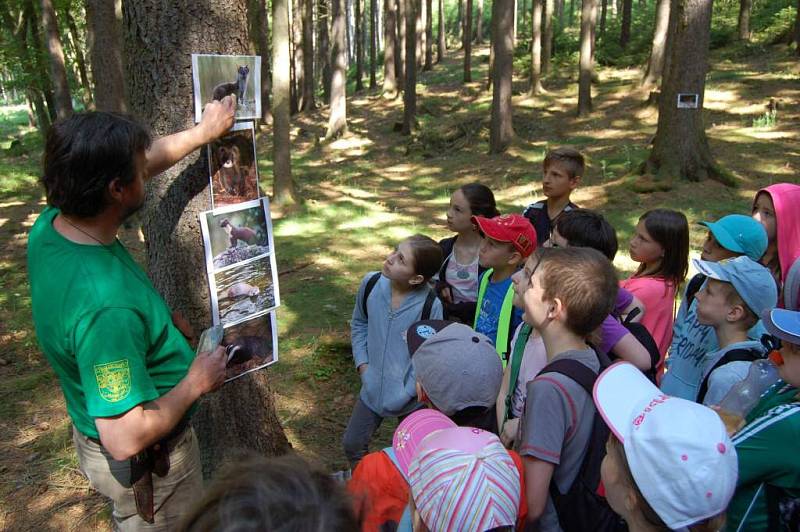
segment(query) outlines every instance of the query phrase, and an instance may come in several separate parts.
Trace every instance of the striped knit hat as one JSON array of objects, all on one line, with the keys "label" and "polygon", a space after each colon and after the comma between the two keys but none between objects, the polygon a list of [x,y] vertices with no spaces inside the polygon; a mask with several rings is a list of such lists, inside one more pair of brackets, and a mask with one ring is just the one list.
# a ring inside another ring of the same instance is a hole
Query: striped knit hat
[{"label": "striped knit hat", "polygon": [[515,526],[519,510],[521,486],[520,473],[512,459],[495,434],[467,426],[436,431],[425,438],[419,446],[409,469],[409,479],[415,506],[425,524],[432,532],[449,531],[481,532],[502,526]]}]

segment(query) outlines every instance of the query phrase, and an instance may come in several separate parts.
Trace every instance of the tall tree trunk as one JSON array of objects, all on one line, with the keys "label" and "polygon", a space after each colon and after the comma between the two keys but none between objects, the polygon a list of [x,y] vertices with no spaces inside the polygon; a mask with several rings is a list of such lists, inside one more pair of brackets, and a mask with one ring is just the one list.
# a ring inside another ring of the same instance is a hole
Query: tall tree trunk
[{"label": "tall tree trunk", "polygon": [[321,75],[321,80],[323,91],[323,98],[325,102],[330,101],[331,69],[331,54],[329,33],[330,13],[330,0],[317,0],[318,22],[318,61],[320,65]]},{"label": "tall tree trunk", "polygon": [[623,0],[622,11],[622,18],[620,32],[620,38],[619,43],[621,48],[625,49],[629,43],[631,26],[632,6],[632,0]]},{"label": "tall tree trunk", "polygon": [[490,125],[490,153],[496,154],[504,152],[512,142],[514,134],[513,125],[512,93],[513,49],[514,0],[494,0],[492,8],[492,47],[494,51],[493,80],[493,90]]},{"label": "tall tree trunk", "polygon": [[513,7],[512,32],[512,47],[516,49],[517,39],[518,17],[518,9],[517,0],[513,0],[513,4],[512,9]]},{"label": "tall tree trunk", "polygon": [[289,14],[289,0],[272,0],[272,12],[273,26],[272,30],[273,118],[273,202],[280,204],[294,204],[297,199],[291,168],[290,137],[291,91],[291,67],[290,40],[291,30]]},{"label": "tall tree trunk", "polygon": [[97,109],[105,111],[126,112],[128,108],[126,102],[120,37],[122,24],[122,7],[121,0],[86,0],[87,40],[94,81],[94,100]]},{"label": "tall tree trunk", "polygon": [[377,89],[377,80],[376,76],[377,62],[378,34],[378,26],[377,22],[378,18],[378,0],[370,0],[370,48],[369,52],[370,56],[370,79],[369,86],[371,90]]},{"label": "tall tree trunk", "polygon": [[574,23],[575,4],[575,0],[570,0],[569,7],[569,16],[568,18],[569,22],[568,22],[571,27]]},{"label": "tall tree trunk", "polygon": [[313,111],[316,107],[314,90],[315,86],[314,65],[314,21],[313,12],[314,0],[300,0],[302,17],[302,31],[303,67],[303,74],[301,108],[302,111]]},{"label": "tall tree trunk", "polygon": [[740,6],[738,18],[738,36],[740,40],[749,41],[750,37],[750,17],[752,8],[753,0],[740,0]]},{"label": "tall tree trunk", "polygon": [[415,27],[417,28],[416,35],[416,40],[417,44],[415,52],[416,61],[418,70],[423,68],[426,43],[426,38],[425,23],[426,15],[425,11],[426,5],[426,0],[420,0],[416,6],[416,10],[417,18]]},{"label": "tall tree trunk", "polygon": [[345,18],[346,6],[345,0],[331,0],[332,6],[331,44],[332,52],[332,74],[330,100],[330,113],[326,138],[328,140],[347,132],[346,103],[346,75],[347,71],[346,62],[346,22]]},{"label": "tall tree trunk", "polygon": [[402,135],[409,135],[414,128],[415,117],[416,113],[416,63],[413,59],[417,48],[417,35],[421,29],[417,26],[418,14],[418,10],[420,6],[421,0],[404,0],[404,17],[406,29],[406,57],[404,91],[403,99],[404,107],[402,130]]},{"label": "tall tree trunk", "polygon": [[254,52],[262,57],[261,68],[261,98],[262,102],[260,122],[265,125],[272,124],[272,117],[270,105],[271,85],[271,75],[270,52],[268,37],[268,20],[265,0],[248,0],[248,11],[249,31],[251,42]]},{"label": "tall tree trunk", "polygon": [[425,5],[425,53],[425,61],[423,70],[428,71],[432,69],[433,63],[433,0],[423,0]]},{"label": "tall tree trunk", "polygon": [[383,93],[388,96],[396,96],[397,92],[397,87],[396,64],[398,63],[396,55],[397,41],[397,5],[395,0],[384,0],[384,70]]},{"label": "tall tree trunk", "polygon": [[463,79],[464,83],[472,82],[471,73],[471,69],[472,19],[473,0],[466,0],[465,24],[463,38],[464,57],[463,66]]},{"label": "tall tree trunk", "polygon": [[483,16],[484,0],[477,0],[476,10],[475,33],[475,37],[474,39],[476,44],[483,44]]},{"label": "tall tree trunk", "polygon": [[605,34],[607,15],[607,10],[608,0],[602,0],[601,5],[601,10],[599,26],[599,30],[601,35]]},{"label": "tall tree trunk", "polygon": [[446,32],[444,14],[444,0],[438,0],[438,31],[437,35],[438,39],[437,54],[437,63],[441,63],[446,49]]},{"label": "tall tree trunk", "polygon": [[487,79],[486,90],[492,90],[494,71],[495,58],[494,37],[494,22],[490,26],[490,32],[489,47],[490,51],[489,58],[489,66],[487,70]]},{"label": "tall tree trunk", "polygon": [[543,5],[542,34],[542,65],[541,69],[544,76],[550,72],[551,58],[553,54],[554,22],[554,16],[555,0],[543,0]]},{"label": "tall tree trunk", "polygon": [[658,0],[656,8],[656,18],[651,50],[645,72],[640,85],[644,88],[649,89],[656,86],[660,77],[661,77],[664,65],[665,51],[669,22],[670,0]]},{"label": "tall tree trunk", "polygon": [[303,22],[303,0],[292,0],[291,10],[292,44],[293,61],[292,68],[294,82],[292,88],[294,96],[291,111],[293,113],[305,108],[304,95],[303,90],[305,83],[305,60],[304,53],[305,45],[303,41],[304,33]]},{"label": "tall tree trunk", "polygon": [[[669,65],[680,65],[680,68],[669,67],[665,69],[659,101],[659,114],[657,130],[652,149],[646,166],[648,171],[661,179],[683,178],[692,181],[699,181],[708,177],[721,178],[711,155],[705,131],[702,113],[708,62],[712,0],[685,0],[671,5],[668,45]],[[680,108],[676,105],[679,93],[697,95],[697,108]]]},{"label": "tall tree trunk", "polygon": [[593,42],[595,33],[594,29],[597,12],[597,0],[582,0],[581,21],[580,50],[580,63],[578,101],[578,116],[583,116],[591,112],[592,108],[591,93],[591,85],[593,74]]},{"label": "tall tree trunk", "polygon": [[[246,0],[219,0],[168,7],[160,0],[139,0],[124,3],[125,46],[128,60],[125,71],[131,110],[146,122],[158,137],[193,126],[194,114],[189,95],[193,89],[189,55],[194,52],[246,54],[248,46]],[[201,279],[204,269],[203,247],[199,243],[198,213],[209,208],[207,159],[205,150],[199,150],[149,182],[143,229],[147,248],[147,270],[154,284],[171,308],[179,311],[199,330],[210,324],[208,289]],[[244,450],[269,455],[285,453],[289,446],[276,414],[266,372],[260,371],[246,375],[226,385],[216,393],[203,398],[192,420],[197,431],[205,475],[209,476],[225,461]],[[219,21],[218,25],[207,25],[206,20]],[[231,33],[241,35],[243,39],[231,39]]]},{"label": "tall tree trunk", "polygon": [[83,90],[83,100],[84,104],[87,109],[94,109],[90,79],[87,70],[83,48],[77,26],[73,16],[67,7],[64,12],[69,31],[70,39],[75,52],[75,57],[77,65],[81,86]]},{"label": "tall tree trunk", "polygon": [[798,0],[796,8],[795,29],[795,35],[794,35],[796,47],[796,54],[800,57],[800,0]]},{"label": "tall tree trunk", "polygon": [[463,50],[464,41],[463,40],[464,30],[466,22],[465,11],[465,0],[458,0],[457,8],[458,8],[457,14],[458,22],[458,36],[460,44],[459,50]]},{"label": "tall tree trunk", "polygon": [[532,4],[531,23],[531,39],[532,43],[531,48],[531,73],[529,94],[533,96],[542,92],[543,88],[541,84],[542,58],[542,22],[543,0],[533,0]]},{"label": "tall tree trunk", "polygon": [[356,67],[356,77],[355,90],[358,92],[363,91],[363,65],[364,55],[362,34],[363,28],[361,8],[362,6],[362,0],[355,0],[355,27]]},{"label": "tall tree trunk", "polygon": [[41,0],[42,16],[46,37],[46,47],[49,55],[50,71],[53,84],[56,108],[56,115],[59,120],[69,117],[73,112],[71,97],[67,77],[65,61],[54,8],[51,0]]},{"label": "tall tree trunk", "polygon": [[407,36],[406,19],[405,21],[408,0],[397,0],[397,30],[398,34],[397,45],[395,53],[396,58],[396,74],[404,88],[405,80],[405,71],[407,59],[406,55],[407,49]]}]

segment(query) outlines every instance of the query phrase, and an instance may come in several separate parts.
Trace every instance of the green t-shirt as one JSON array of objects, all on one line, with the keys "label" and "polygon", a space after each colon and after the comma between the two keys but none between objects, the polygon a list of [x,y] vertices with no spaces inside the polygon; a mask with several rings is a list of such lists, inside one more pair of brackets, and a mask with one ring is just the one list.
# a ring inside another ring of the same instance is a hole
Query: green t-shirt
[{"label": "green t-shirt", "polygon": [[172,322],[170,310],[147,277],[118,240],[109,246],[77,244],[66,239],[53,228],[53,221],[59,211],[49,206],[38,218],[30,232],[28,244],[28,269],[32,298],[32,311],[39,345],[58,376],[65,396],[68,412],[78,430],[89,437],[98,437],[94,419],[119,415],[142,403],[156,399],[169,391],[185,376],[195,354],[186,340]]},{"label": "green t-shirt", "polygon": [[[800,497],[800,455],[797,450],[800,439],[800,402],[797,397],[798,389],[779,380],[762,398],[747,418],[747,424],[733,438],[738,457],[739,474],[736,491],[728,507],[726,530],[768,531],[770,513],[767,492],[773,492],[778,499]],[[773,520],[779,516],[773,515]]]}]

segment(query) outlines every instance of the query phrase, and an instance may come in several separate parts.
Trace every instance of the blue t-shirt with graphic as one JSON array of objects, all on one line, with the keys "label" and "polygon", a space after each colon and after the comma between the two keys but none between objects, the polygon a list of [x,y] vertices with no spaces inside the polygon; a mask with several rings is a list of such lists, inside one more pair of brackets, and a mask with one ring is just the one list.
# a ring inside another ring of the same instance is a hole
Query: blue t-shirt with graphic
[{"label": "blue t-shirt with graphic", "polygon": [[[489,280],[479,309],[477,310],[478,316],[476,323],[475,330],[485,335],[494,343],[496,342],[501,309],[505,297],[512,284],[511,276],[503,281],[495,282]],[[522,320],[522,310],[514,307],[511,317],[509,340],[513,337],[513,332]]]}]

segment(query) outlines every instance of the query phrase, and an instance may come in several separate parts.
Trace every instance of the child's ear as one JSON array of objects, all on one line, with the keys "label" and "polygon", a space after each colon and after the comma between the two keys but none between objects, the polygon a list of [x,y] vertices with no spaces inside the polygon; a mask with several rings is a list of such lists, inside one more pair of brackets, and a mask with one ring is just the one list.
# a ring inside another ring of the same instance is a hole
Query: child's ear
[{"label": "child's ear", "polygon": [[409,284],[415,287],[420,285],[425,282],[425,278],[421,275],[418,274],[414,276],[409,280]]},{"label": "child's ear", "polygon": [[566,313],[566,308],[560,298],[555,298],[550,302],[545,302],[548,306],[548,318],[552,319],[556,319]]},{"label": "child's ear", "polygon": [[573,190],[577,188],[580,184],[581,180],[581,175],[577,175],[572,177],[569,181],[570,189]]},{"label": "child's ear", "polygon": [[728,322],[732,323],[737,322],[742,319],[747,315],[747,311],[742,304],[735,304],[730,306],[726,317]]},{"label": "child's ear", "polygon": [[511,254],[508,259],[507,263],[510,265],[518,266],[520,263],[524,261],[524,259],[521,254],[520,252],[515,249]]}]

